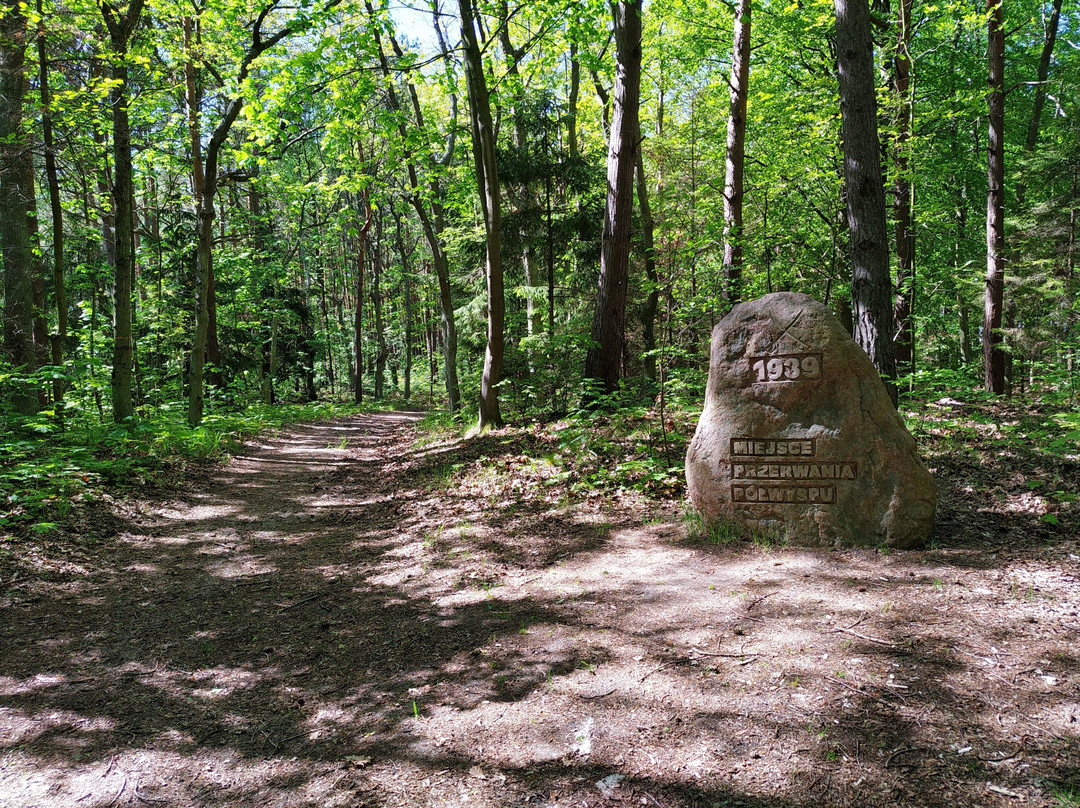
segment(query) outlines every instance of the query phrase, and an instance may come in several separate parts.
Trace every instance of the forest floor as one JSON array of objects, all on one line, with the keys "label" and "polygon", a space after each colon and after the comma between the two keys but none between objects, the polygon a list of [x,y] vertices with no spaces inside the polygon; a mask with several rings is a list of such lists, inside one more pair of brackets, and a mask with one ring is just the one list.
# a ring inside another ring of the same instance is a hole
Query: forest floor
[{"label": "forest floor", "polygon": [[940,430],[929,413],[920,437],[940,489],[939,523],[927,550],[829,550],[708,541],[687,531],[681,502],[613,488],[573,493],[543,430],[508,430],[469,439],[422,436],[414,413],[393,413],[294,427],[250,443],[224,466],[208,466],[175,490],[124,502],[109,516],[88,509],[67,533],[9,541],[0,555],[0,805],[12,808],[147,806],[602,806],[1062,806],[1080,806],[1080,466],[1017,433],[1004,445],[995,430],[1025,415],[1002,411],[959,436],[953,426],[967,416],[944,408]]}]

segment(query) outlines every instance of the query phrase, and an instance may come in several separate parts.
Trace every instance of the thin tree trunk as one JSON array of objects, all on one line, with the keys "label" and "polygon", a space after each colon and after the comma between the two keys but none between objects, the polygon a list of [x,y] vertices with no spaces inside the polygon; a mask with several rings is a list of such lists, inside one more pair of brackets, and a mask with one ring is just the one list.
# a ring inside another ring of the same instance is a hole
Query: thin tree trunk
[{"label": "thin tree trunk", "polygon": [[[266,321],[265,314],[254,334],[254,339],[259,362],[260,400],[266,405],[274,404],[273,372],[270,361],[274,355],[273,345],[276,314],[276,286],[271,293],[270,287],[261,290],[267,299],[265,311],[269,311],[269,322]],[[268,231],[263,215],[261,196],[258,186],[253,183],[249,189],[249,211],[251,219],[251,235],[255,261],[261,263],[266,260],[269,254]]]},{"label": "thin tree trunk", "polygon": [[614,393],[618,388],[621,375],[621,363],[625,342],[625,312],[629,267],[634,180],[639,130],[638,116],[641,70],[641,0],[620,0],[612,5],[617,53],[616,81],[613,92],[613,111],[607,160],[607,198],[602,238],[601,261],[597,300],[591,330],[592,343],[586,357],[585,378],[594,385],[591,396]]},{"label": "thin tree trunk", "polygon": [[643,156],[640,147],[637,152],[635,164],[636,184],[639,212],[645,254],[644,259],[645,271],[648,284],[648,292],[645,303],[642,308],[643,346],[644,350],[644,376],[651,382],[657,381],[657,373],[655,324],[660,294],[658,273],[656,267],[654,229],[654,220],[649,201],[643,165]]},{"label": "thin tree trunk", "polygon": [[372,298],[376,343],[374,393],[375,400],[381,400],[385,395],[385,374],[388,352],[384,329],[383,297],[381,288],[384,265],[383,219],[380,214],[375,225],[375,240],[372,251]]},{"label": "thin tree trunk", "polygon": [[403,287],[404,365],[403,371],[404,379],[404,388],[403,393],[405,401],[409,401],[411,394],[411,381],[413,350],[413,332],[412,279],[409,271],[408,256],[405,247],[402,224],[402,214],[396,210],[394,214],[396,230],[396,245],[401,263],[401,267]]},{"label": "thin tree trunk", "polygon": [[1078,209],[1075,203],[1078,198],[1078,179],[1080,179],[1080,171],[1074,168],[1072,179],[1071,198],[1074,203],[1070,210],[1070,216],[1069,233],[1067,247],[1067,264],[1066,269],[1067,277],[1071,279],[1075,273],[1076,233],[1077,229]]},{"label": "thin tree trunk", "polygon": [[579,155],[578,137],[577,114],[580,91],[581,68],[578,56],[578,47],[576,41],[571,43],[569,55],[571,72],[570,79],[570,88],[568,102],[568,109],[566,117],[568,141],[568,153],[571,161],[575,160]]},{"label": "thin tree trunk", "polygon": [[490,108],[489,95],[475,25],[475,14],[471,0],[458,0],[463,43],[463,58],[469,97],[474,168],[486,231],[487,338],[479,401],[479,429],[500,428],[503,424],[499,403],[499,389],[504,349],[504,319],[505,309],[501,247],[501,199],[496,156],[495,131]]},{"label": "thin tree trunk", "polygon": [[[51,361],[54,366],[63,366],[65,346],[67,335],[67,300],[66,296],[63,215],[59,187],[52,105],[44,24],[40,24],[37,38],[39,77],[46,182],[48,186],[52,229],[53,263],[52,269],[55,307],[57,318],[57,330],[51,339]],[[65,386],[62,378],[53,382],[53,397],[59,405],[63,400]],[[44,20],[42,0],[37,0],[38,15]]]},{"label": "thin tree trunk", "polygon": [[218,333],[218,323],[216,299],[216,280],[212,250],[208,260],[208,288],[206,301],[207,313],[206,361],[211,366],[207,372],[207,385],[221,392],[225,386]]},{"label": "thin tree trunk", "polygon": [[[331,396],[335,395],[336,380],[333,358],[333,344],[329,314],[329,308],[327,290],[327,262],[320,260],[317,266],[317,275],[319,286],[319,303],[325,337],[325,351],[327,375],[327,381],[330,387]],[[317,232],[320,243],[333,244],[325,240],[325,236],[320,225]]]},{"label": "thin tree trunk", "polygon": [[750,53],[752,0],[737,0],[734,27],[733,61],[730,82],[724,198],[724,298],[731,306],[740,301],[742,296],[744,164]]},{"label": "thin tree trunk", "polygon": [[365,212],[365,220],[357,236],[356,259],[356,282],[354,300],[354,346],[355,368],[354,401],[358,406],[363,403],[363,342],[362,319],[364,291],[365,248],[372,222],[372,209],[368,201],[366,188],[363,196]]},{"label": "thin tree trunk", "polygon": [[963,286],[958,280],[963,277],[964,268],[963,249],[966,238],[967,208],[967,182],[961,182],[957,191],[955,215],[956,220],[953,255],[954,274],[957,281],[956,297],[958,306],[959,328],[958,338],[962,362],[966,365],[974,360],[971,335],[969,304],[963,293]]},{"label": "thin tree trunk", "polygon": [[1003,308],[1005,268],[1004,173],[1004,36],[1002,0],[988,0],[987,10],[988,14],[988,186],[986,228],[987,248],[987,266],[984,299],[983,341],[985,390],[1001,396],[1006,390],[1005,358],[1001,329]]},{"label": "thin tree trunk", "polygon": [[[200,18],[185,17],[183,21],[183,32],[185,51],[185,95],[188,121],[189,143],[191,151],[193,196],[198,204],[206,190],[202,149],[202,137],[200,119],[203,92],[196,67],[196,49],[201,43]],[[207,314],[205,358],[211,367],[207,374],[207,384],[219,390],[224,387],[218,336],[215,276],[211,251],[206,258],[208,275],[206,299]]]},{"label": "thin tree trunk", "polygon": [[[437,173],[433,173],[428,183],[427,203],[421,197],[417,162],[410,158],[406,164],[411,190],[409,201],[420,220],[422,232],[432,254],[432,261],[439,289],[438,301],[443,345],[443,374],[449,412],[454,415],[460,408],[460,390],[457,371],[457,336],[449,264],[442,239],[445,223],[441,200],[443,195]],[[457,97],[451,94],[451,119],[448,129],[446,153],[434,162],[442,168],[448,167],[452,159],[456,137]],[[406,83],[417,128],[422,131],[424,127],[424,118],[415,86],[410,82]],[[433,24],[441,52],[450,57],[439,22],[438,0],[431,0]],[[391,70],[382,45],[379,29],[375,26],[374,33],[384,78],[391,79]],[[400,105],[393,84],[388,82],[387,89],[391,108],[399,111]],[[404,144],[410,135],[402,118],[398,126],[401,139]],[[404,55],[392,33],[390,39],[395,55],[400,58]],[[369,16],[375,20],[374,7],[367,1]]]},{"label": "thin tree trunk", "polygon": [[[37,199],[32,158],[28,156],[29,167],[23,174],[24,189],[23,196],[28,201],[27,210],[27,222],[30,233],[30,240],[34,248],[31,267],[32,276],[33,324],[33,348],[35,356],[35,366],[39,368],[48,364],[50,355],[46,300],[44,278],[44,263],[40,247],[40,235],[38,223]],[[42,406],[46,405],[45,389],[39,389],[38,394]]]},{"label": "thin tree trunk", "polygon": [[872,360],[887,385],[892,399],[896,403],[892,286],[889,269],[884,192],[880,160],[870,14],[867,0],[833,0],[836,16],[836,42],[841,108],[846,205],[853,271],[852,290],[855,339]]},{"label": "thin tree trunk", "polygon": [[112,112],[113,157],[114,162],[113,211],[115,232],[114,339],[112,381],[113,420],[120,422],[135,416],[132,388],[134,361],[132,296],[135,274],[134,192],[128,85],[127,49],[143,8],[143,0],[132,0],[126,15],[118,18],[113,7],[106,4],[100,7],[110,36],[113,62],[110,101]]},{"label": "thin tree trunk", "polygon": [[[206,149],[203,172],[203,189],[197,201],[196,248],[197,265],[195,299],[195,328],[190,362],[188,420],[192,428],[202,421],[205,402],[205,395],[203,379],[210,320],[209,296],[212,292],[212,251],[213,221],[216,215],[215,198],[218,182],[218,166],[221,150],[235,121],[244,107],[245,99],[241,94],[228,100],[221,118],[211,135]],[[236,86],[242,89],[255,59],[298,30],[289,24],[267,37],[262,27],[275,4],[270,4],[260,11],[251,30],[251,41],[241,60],[236,77]],[[336,6],[341,0],[328,0],[322,10]]]},{"label": "thin tree trunk", "polygon": [[910,161],[911,107],[910,57],[912,0],[899,0],[898,10],[897,53],[894,60],[894,89],[897,107],[894,159],[893,207],[897,260],[896,294],[894,305],[894,316],[896,332],[895,352],[898,371],[914,372],[914,340],[912,322],[915,283],[914,270],[915,248],[915,231],[912,219],[912,192]]},{"label": "thin tree trunk", "polygon": [[[99,211],[102,236],[101,243],[102,255],[111,272],[115,275],[116,259],[116,243],[115,220],[113,206],[107,202],[112,196],[113,173],[108,156],[107,135],[104,130],[95,125],[92,136],[95,147],[95,156],[100,156],[102,163],[101,171],[96,172],[96,188],[98,197],[90,207]],[[92,57],[90,69],[91,83],[105,79],[103,68],[100,59]]]},{"label": "thin tree trunk", "polygon": [[[1024,156],[1032,155],[1038,142],[1042,113],[1047,95],[1047,81],[1061,13],[1062,0],[1053,0],[1050,16],[1045,25],[1044,41],[1037,70],[1032,111],[1028,124],[1024,147]],[[1021,173],[1016,184],[1016,198],[1019,206],[1023,206],[1026,196],[1026,184]]]}]

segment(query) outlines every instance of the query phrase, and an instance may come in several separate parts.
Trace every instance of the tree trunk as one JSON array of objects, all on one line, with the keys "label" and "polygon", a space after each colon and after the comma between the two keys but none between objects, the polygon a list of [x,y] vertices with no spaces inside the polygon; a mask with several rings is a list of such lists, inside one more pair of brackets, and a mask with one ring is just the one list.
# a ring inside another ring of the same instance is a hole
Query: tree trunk
[{"label": "tree trunk", "polygon": [[911,104],[910,57],[912,0],[900,0],[898,10],[897,53],[894,60],[894,89],[897,107],[894,161],[893,205],[897,261],[896,294],[894,304],[894,316],[896,333],[895,352],[898,371],[914,372],[914,339],[911,319],[914,299],[914,288],[915,231],[912,219],[912,190],[909,161],[912,108]]},{"label": "tree trunk", "polygon": [[[276,312],[276,287],[272,285],[261,290],[266,299],[266,303],[261,321],[253,336],[255,348],[259,363],[258,372],[260,383],[260,400],[266,405],[274,404],[273,371],[271,365],[271,358],[274,354],[272,343],[274,339]],[[269,244],[268,229],[263,216],[261,196],[258,186],[253,183],[249,189],[249,210],[251,221],[251,238],[255,261],[261,263],[267,260],[269,253]],[[269,311],[269,324],[265,319],[265,313]]]},{"label": "tree trunk", "polygon": [[[320,260],[317,265],[317,275],[319,286],[319,304],[325,338],[325,352],[327,380],[332,398],[336,392],[335,368],[333,358],[333,346],[327,289],[327,261]],[[320,224],[317,234],[320,243],[332,244],[333,242],[328,240]]]},{"label": "tree trunk", "polygon": [[[95,157],[100,157],[102,164],[101,169],[96,172],[96,187],[98,198],[90,207],[99,210],[102,237],[101,246],[102,255],[107,265],[115,276],[116,262],[116,244],[115,221],[113,206],[106,201],[112,196],[112,168],[109,163],[107,151],[107,136],[103,129],[95,125],[92,136],[95,147]],[[90,67],[91,83],[106,80],[100,58],[92,57]]]},{"label": "tree trunk", "polygon": [[621,375],[621,362],[625,341],[625,310],[630,256],[634,179],[639,129],[638,118],[641,70],[641,0],[620,0],[612,5],[617,55],[616,80],[613,92],[613,110],[607,161],[607,192],[597,299],[591,330],[592,343],[586,356],[585,379],[594,386],[589,397],[614,393],[618,388]]},{"label": "tree trunk", "polygon": [[380,215],[375,224],[375,241],[372,251],[372,298],[376,344],[374,391],[374,400],[381,400],[385,395],[385,375],[387,358],[389,353],[385,336],[385,328],[383,306],[383,297],[381,288],[384,265],[383,219]]},{"label": "tree trunk", "polygon": [[[1024,156],[1033,154],[1038,141],[1042,112],[1047,95],[1047,81],[1060,18],[1062,0],[1053,0],[1050,16],[1045,25],[1044,41],[1037,70],[1031,117],[1028,124],[1024,147]],[[1016,197],[1018,205],[1024,205],[1026,194],[1026,184],[1021,173],[1016,185]]]},{"label": "tree trunk", "polygon": [[404,381],[404,387],[403,394],[407,403],[411,396],[411,382],[413,351],[413,318],[412,283],[403,233],[401,212],[395,211],[396,239],[397,250],[400,257],[403,287],[404,365],[403,371]]},{"label": "tree trunk", "polygon": [[569,97],[568,102],[568,109],[566,117],[568,140],[568,153],[571,160],[575,160],[579,154],[578,138],[577,113],[580,93],[580,80],[581,68],[578,56],[578,47],[576,41],[570,44],[570,64],[571,68]]},{"label": "tree trunk", "polygon": [[134,188],[129,111],[127,51],[129,42],[143,10],[143,0],[132,0],[126,15],[119,17],[110,5],[100,7],[110,35],[113,65],[111,72],[110,106],[112,113],[113,157],[114,161],[113,210],[115,233],[114,334],[112,382],[113,419],[119,423],[135,415],[132,393],[132,379],[134,363],[132,294],[135,274]]},{"label": "tree trunk", "polygon": [[[437,173],[433,173],[428,183],[428,203],[421,199],[417,162],[408,158],[406,165],[410,186],[413,192],[408,198],[420,220],[422,232],[432,254],[432,261],[439,288],[438,302],[443,343],[443,373],[449,413],[454,414],[460,409],[460,390],[456,365],[457,351],[457,337],[449,265],[442,239],[445,223],[441,200],[443,196]],[[448,131],[446,153],[435,162],[442,168],[448,167],[452,158],[456,136],[457,98],[451,94],[451,119]],[[415,87],[412,83],[406,83],[417,127],[421,132],[424,127],[424,118]],[[442,34],[437,0],[432,0],[433,21],[441,52],[450,60],[450,54]],[[391,79],[391,70],[382,45],[379,30],[375,26],[374,33],[384,78]],[[393,84],[388,82],[388,96],[392,110],[400,110],[400,105]],[[409,136],[404,120],[400,118],[398,127],[402,143],[406,143]],[[403,54],[395,38],[391,35],[391,46],[399,59]],[[375,12],[370,2],[365,3],[373,20]]]},{"label": "tree trunk", "polygon": [[644,260],[646,277],[648,282],[648,292],[641,316],[643,331],[644,377],[653,383],[657,380],[656,347],[655,324],[660,292],[655,256],[654,221],[649,201],[643,165],[643,156],[640,147],[636,155],[635,167],[637,196],[645,255]]},{"label": "tree trunk", "polygon": [[[45,29],[42,24],[38,33],[39,88],[41,101],[43,142],[45,153],[45,171],[49,194],[52,230],[53,260],[52,268],[55,306],[57,317],[57,332],[51,339],[51,360],[53,365],[58,367],[64,364],[65,345],[67,337],[67,301],[66,297],[63,216],[59,187],[55,140],[52,122],[52,105],[46,44]],[[63,400],[65,386],[63,380],[57,379],[53,384],[54,399],[59,405]],[[45,19],[41,0],[37,0],[38,15]]]},{"label": "tree trunk", "polygon": [[870,14],[867,0],[833,0],[836,16],[836,44],[841,108],[845,190],[850,247],[853,269],[852,281],[855,339],[871,359],[886,383],[892,399],[896,403],[892,286],[889,269],[884,192],[880,160]]},{"label": "tree trunk", "polygon": [[355,360],[354,401],[357,405],[363,404],[363,344],[362,317],[364,292],[365,248],[372,221],[372,209],[368,201],[368,196],[365,188],[363,199],[365,211],[365,220],[360,230],[357,238],[356,259],[356,282],[354,300],[354,354]]},{"label": "tree trunk", "polygon": [[463,43],[463,58],[469,97],[474,168],[486,231],[487,327],[487,340],[479,401],[479,429],[500,428],[503,422],[500,411],[498,387],[500,383],[504,348],[504,316],[505,310],[501,248],[501,196],[496,160],[495,131],[490,109],[490,102],[475,25],[475,14],[471,0],[458,0]]},{"label": "tree trunk", "polygon": [[[196,247],[197,264],[195,298],[195,329],[190,362],[188,416],[189,424],[195,428],[202,420],[205,401],[203,377],[208,335],[210,328],[210,311],[209,296],[212,292],[212,253],[213,221],[215,217],[215,197],[218,184],[218,167],[220,152],[233,125],[245,105],[244,95],[237,95],[226,102],[222,117],[212,133],[206,148],[203,172],[203,189],[197,200]],[[287,25],[267,37],[261,28],[274,4],[270,4],[259,13],[251,31],[251,42],[243,56],[236,75],[236,86],[242,89],[255,59],[298,30],[295,26]],[[329,0],[323,8],[327,9],[337,4],[341,0]],[[132,0],[141,4],[142,0]]]},{"label": "tree trunk", "polygon": [[733,61],[730,82],[730,96],[727,134],[724,200],[724,251],[723,264],[725,301],[732,305],[739,302],[742,298],[744,163],[750,53],[752,0],[737,0],[734,27]]},{"label": "tree trunk", "polygon": [[963,284],[958,281],[963,277],[965,262],[963,257],[966,240],[967,208],[967,182],[960,182],[957,192],[955,215],[956,220],[953,253],[953,262],[955,277],[957,282],[956,293],[959,320],[958,335],[961,359],[964,364],[970,363],[975,359],[972,345],[970,321],[969,302],[965,296]]},{"label": "tree trunk", "polygon": [[1001,329],[1003,308],[1005,264],[1004,177],[1004,37],[1002,0],[988,0],[988,150],[988,187],[986,228],[987,250],[987,266],[984,299],[983,341],[984,363],[984,382],[986,391],[999,395],[1006,393],[1005,353],[1002,347]]},{"label": "tree trunk", "polygon": [[[23,128],[23,105],[27,83],[25,75],[25,53],[27,42],[27,19],[16,5],[0,13],[0,250],[3,260],[4,282],[3,345],[12,365],[25,373],[36,371],[36,356],[33,341],[33,301],[34,251],[29,223],[29,201],[24,195],[27,187],[26,175],[32,176],[31,154]],[[38,408],[38,398],[30,387],[19,385],[12,399],[13,409],[22,414],[33,414]]]}]

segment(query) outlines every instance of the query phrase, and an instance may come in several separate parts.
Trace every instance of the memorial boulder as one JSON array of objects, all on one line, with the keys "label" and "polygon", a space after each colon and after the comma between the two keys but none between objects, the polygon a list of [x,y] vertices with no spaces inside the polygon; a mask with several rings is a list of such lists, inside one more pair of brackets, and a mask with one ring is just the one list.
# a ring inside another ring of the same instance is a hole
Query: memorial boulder
[{"label": "memorial boulder", "polygon": [[884,546],[902,548],[922,545],[933,525],[936,498],[935,485],[872,363],[827,307],[802,294],[778,293],[736,306],[713,330],[706,402],[685,460],[688,490],[693,505],[709,524],[727,523],[748,531],[811,546]]}]

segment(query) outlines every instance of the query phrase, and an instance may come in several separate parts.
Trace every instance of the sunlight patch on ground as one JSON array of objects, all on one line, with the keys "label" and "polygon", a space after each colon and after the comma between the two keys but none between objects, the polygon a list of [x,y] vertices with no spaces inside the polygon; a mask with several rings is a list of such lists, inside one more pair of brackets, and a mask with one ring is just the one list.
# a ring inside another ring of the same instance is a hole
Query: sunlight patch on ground
[{"label": "sunlight patch on ground", "polygon": [[242,556],[234,556],[227,561],[208,564],[205,568],[206,572],[213,577],[225,580],[237,580],[272,574],[278,570],[277,566],[263,559],[253,556]]},{"label": "sunlight patch on ground", "polygon": [[66,739],[76,746],[87,744],[86,736],[92,733],[110,732],[116,728],[116,723],[113,719],[102,716],[90,717],[71,711],[55,710],[32,713],[20,709],[0,707],[0,715],[6,728],[3,745],[10,747],[28,743],[47,734],[55,736],[54,743],[59,739]]},{"label": "sunlight patch on ground", "polygon": [[[61,765],[40,760],[18,750],[0,757],[0,794],[17,806],[42,804],[75,806],[144,805],[184,805],[230,804],[238,798],[244,806],[309,805],[331,807],[357,804],[348,782],[343,784],[339,766],[334,763],[313,766],[311,762],[277,757],[250,759],[228,748],[215,750],[201,749],[195,756],[187,752],[156,749],[130,749],[104,760]],[[170,747],[176,738],[168,738]]]}]

